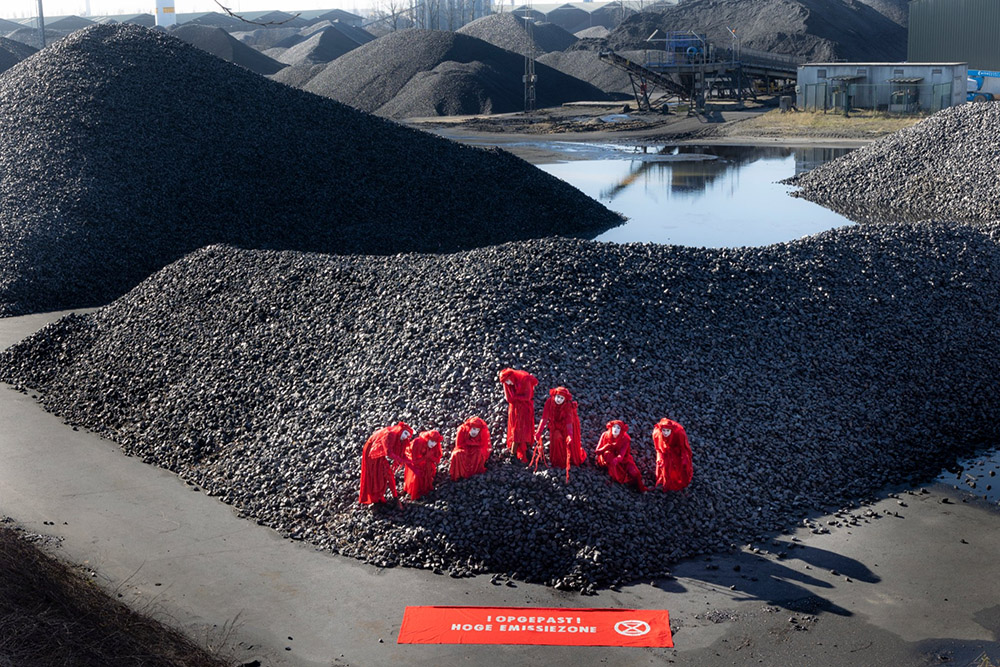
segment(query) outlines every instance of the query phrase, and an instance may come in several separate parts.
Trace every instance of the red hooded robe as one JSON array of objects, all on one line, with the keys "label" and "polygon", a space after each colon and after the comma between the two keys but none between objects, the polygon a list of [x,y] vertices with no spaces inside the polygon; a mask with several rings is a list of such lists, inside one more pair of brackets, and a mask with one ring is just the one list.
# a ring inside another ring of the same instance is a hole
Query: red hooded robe
[{"label": "red hooded robe", "polygon": [[[539,439],[545,427],[549,428],[549,457],[552,465],[558,468],[567,468],[567,452],[572,465],[581,465],[586,459],[586,452],[582,449],[577,403],[573,401],[569,390],[564,387],[558,387],[549,391],[549,397],[544,405],[541,421],[535,435]],[[554,401],[557,395],[562,395],[565,399],[561,406]]]},{"label": "red hooded robe", "polygon": [[[471,417],[460,426],[457,434],[455,448],[452,453],[450,461],[450,476],[453,481],[461,479],[485,472],[485,463],[490,453],[490,435],[485,421],[478,417]],[[471,428],[480,428],[479,434],[474,438],[470,435]]]},{"label": "red hooded robe", "polygon": [[397,461],[402,459],[406,441],[401,437],[404,432],[412,436],[414,430],[402,421],[395,425],[383,428],[375,432],[365,443],[362,456],[359,501],[362,504],[385,502],[385,490],[387,486],[391,488],[394,497],[398,497],[398,490],[389,458]]},{"label": "red hooded robe", "polygon": [[437,466],[442,457],[442,444],[443,438],[437,430],[422,432],[406,446],[406,467],[404,475],[404,490],[415,500],[433,490]]},{"label": "red hooded robe", "polygon": [[[656,469],[656,486],[662,486],[664,491],[680,491],[689,485],[693,476],[692,452],[684,428],[678,423],[665,417],[657,423],[653,430],[652,437],[657,456]],[[670,436],[666,438],[662,435],[661,428],[667,428],[671,430]]]},{"label": "red hooded robe", "polygon": [[511,452],[515,453],[520,460],[527,461],[527,444],[532,442],[535,425],[534,420],[534,400],[533,395],[534,389],[538,382],[536,378],[526,371],[507,368],[500,372],[499,379],[502,384],[505,398],[508,404],[507,444]]},{"label": "red hooded robe", "polygon": [[[597,465],[608,469],[610,477],[616,482],[624,484],[635,482],[640,491],[646,491],[641,475],[632,457],[627,425],[619,420],[614,420],[606,424],[606,430],[602,435],[595,453]],[[613,434],[612,429],[615,424],[621,426],[621,431],[617,437]]]}]

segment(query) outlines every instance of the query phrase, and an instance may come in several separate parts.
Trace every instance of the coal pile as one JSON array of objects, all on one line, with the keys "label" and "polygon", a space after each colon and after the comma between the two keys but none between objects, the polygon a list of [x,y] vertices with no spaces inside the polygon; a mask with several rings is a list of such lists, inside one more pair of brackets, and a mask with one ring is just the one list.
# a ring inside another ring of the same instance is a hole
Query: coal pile
[{"label": "coal pile", "polygon": [[[43,48],[39,32],[36,28],[21,28],[6,34],[6,38],[30,47],[37,50]],[[50,45],[66,37],[68,33],[59,31],[45,29],[45,36],[46,45]]]},{"label": "coal pile", "polygon": [[0,37],[0,49],[8,54],[18,61],[25,59],[36,53],[39,50],[33,47],[11,39]]},{"label": "coal pile", "polygon": [[538,21],[531,22],[532,37],[529,41],[525,19],[509,13],[501,13],[482,17],[460,28],[457,32],[477,38],[503,49],[523,55],[527,55],[530,46],[535,56],[556,51],[562,51],[574,44],[578,40],[573,35],[555,24]]},{"label": "coal pile", "polygon": [[171,29],[170,34],[200,49],[229,62],[239,65],[259,74],[266,75],[273,74],[283,68],[284,64],[273,59],[234,38],[222,28],[204,25],[184,24]]},{"label": "coal pile", "polygon": [[598,40],[607,38],[612,33],[609,29],[601,25],[590,27],[575,33],[573,35],[579,39],[596,39]]},{"label": "coal pile", "polygon": [[786,181],[801,188],[794,194],[832,209],[857,221],[876,222],[887,220],[955,219],[981,221],[1000,219],[1000,184],[996,176],[1000,167],[1000,155],[997,150],[1000,140],[1000,104],[963,104],[943,110],[912,126],[893,133],[827,164]]},{"label": "coal pile", "polygon": [[742,47],[796,56],[808,61],[819,62],[838,60],[891,62],[905,60],[907,53],[907,32],[905,28],[867,4],[854,0],[760,0],[753,2],[738,0],[688,0],[679,4],[654,11],[645,11],[627,18],[608,38],[608,45],[615,50],[642,49],[651,46],[645,40],[657,29],[664,31],[693,31],[704,35],[719,48],[729,48],[732,38],[727,27],[738,26]]},{"label": "coal pile", "polygon": [[571,51],[549,53],[539,57],[537,61],[571,76],[587,82],[607,93],[614,93],[632,95],[633,90],[629,75],[621,70],[608,64],[600,59],[598,51],[590,50],[569,50]]},{"label": "coal pile", "polygon": [[[406,251],[447,251],[540,236],[597,232],[621,222],[618,216],[571,187],[503,151],[470,148],[361,113],[346,106],[280,85],[208,54],[166,34],[130,25],[107,25],[82,30],[0,75],[0,308],[1,316],[109,303],[161,267],[204,245],[223,242],[241,246],[378,254]],[[454,186],[460,175],[464,188]]]},{"label": "coal pile", "polygon": [[[0,355],[0,379],[39,392],[46,409],[115,440],[130,454],[172,470],[282,534],[379,565],[399,564],[461,573],[491,571],[565,588],[589,588],[662,573],[677,558],[726,548],[800,520],[808,511],[838,506],[922,474],[933,476],[949,458],[1000,437],[1000,304],[1000,226],[905,224],[849,227],[784,245],[720,250],[552,239],[520,242],[446,255],[338,256],[211,247],[185,257],[94,314],[64,318]],[[495,375],[506,365],[529,369],[539,378],[536,419],[548,388],[566,384],[579,402],[584,444],[591,455],[606,421],[619,417],[631,425],[634,453],[648,485],[653,479],[652,424],[665,415],[684,423],[694,450],[695,481],[684,493],[648,492],[609,484],[606,472],[588,466],[574,470],[567,486],[561,469],[534,473],[501,452],[506,409]],[[473,414],[484,417],[496,439],[486,475],[452,483],[442,463],[435,492],[401,510],[357,506],[361,446],[374,429],[398,421],[443,431],[450,451],[459,423]]]},{"label": "coal pile", "polygon": [[363,44],[335,27],[328,28],[314,32],[310,37],[296,45],[289,48],[276,58],[281,62],[290,65],[305,65],[309,66],[328,63]]},{"label": "coal pile", "polygon": [[288,38],[298,38],[297,42],[305,40],[301,37],[300,28],[288,27],[269,27],[245,31],[233,32],[229,35],[247,45],[261,51],[274,47]]},{"label": "coal pile", "polygon": [[[524,60],[522,56],[469,36],[450,32],[412,29],[393,32],[352,51],[332,62],[304,86],[305,90],[341,101],[362,110],[393,118],[446,115],[454,113],[503,113],[523,110],[524,90],[523,78]],[[543,65],[538,65],[537,106],[556,106],[570,101],[607,99],[606,95],[596,87]]]}]

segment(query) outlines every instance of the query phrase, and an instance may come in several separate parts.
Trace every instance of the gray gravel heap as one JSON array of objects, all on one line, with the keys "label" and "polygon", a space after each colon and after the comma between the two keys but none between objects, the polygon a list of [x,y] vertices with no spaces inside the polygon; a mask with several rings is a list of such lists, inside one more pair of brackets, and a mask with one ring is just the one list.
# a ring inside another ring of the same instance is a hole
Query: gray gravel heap
[{"label": "gray gravel heap", "polygon": [[[715,250],[552,239],[520,242],[446,255],[351,257],[210,247],[169,266],[114,303],[90,315],[70,315],[0,355],[0,379],[40,392],[45,408],[119,442],[126,452],[169,469],[285,535],[380,565],[499,572],[560,587],[585,588],[660,574],[677,558],[722,549],[799,520],[812,509],[839,505],[915,475],[934,474],[948,458],[1000,439],[1000,301],[1000,226],[900,224],[851,227],[771,247]],[[585,446],[591,454],[606,421],[619,417],[631,425],[634,453],[648,485],[653,483],[652,424],[665,415],[683,422],[693,444],[695,478],[685,493],[636,493],[591,466],[574,470],[568,486],[561,471],[532,472],[500,453],[507,410],[495,374],[508,365],[529,369],[540,379],[535,417],[550,386],[567,385],[579,402]],[[452,483],[442,463],[434,492],[403,510],[357,506],[361,446],[373,430],[398,420],[443,431],[449,451],[459,424],[473,414],[488,420],[496,452],[483,476]]]},{"label": "gray gravel heap", "polygon": [[984,220],[1000,220],[1000,104],[965,104],[943,110],[914,125],[882,138],[811,171],[785,181],[801,189],[794,194],[832,209],[858,221],[941,219]]},{"label": "gray gravel heap", "polygon": [[[456,32],[478,38],[503,49],[523,55],[527,55],[529,44],[525,20],[507,12],[482,17],[460,28]],[[562,28],[552,23],[537,21],[532,23],[532,39],[534,54],[539,56],[545,53],[564,50],[575,43],[578,39]]]},{"label": "gray gravel heap", "polygon": [[[38,50],[42,48],[41,40],[37,28],[30,28],[24,27],[6,34],[6,38]],[[45,33],[46,45],[50,45],[66,37],[68,33],[67,32],[51,30],[46,29]]]},{"label": "gray gravel heap", "polygon": [[131,25],[106,25],[79,32],[0,75],[0,316],[108,303],[163,266],[204,245],[221,242],[245,246],[372,254],[460,249],[530,237],[595,232],[621,222],[618,216],[563,182],[502,151],[471,148],[415,131],[273,82],[210,55],[168,35]]},{"label": "gray gravel heap", "polygon": [[260,28],[252,30],[234,32],[230,33],[232,37],[260,51],[276,46],[281,42],[289,38],[298,38],[298,41],[303,41],[299,28],[289,27],[272,26],[267,28]]},{"label": "gray gravel heap", "polygon": [[0,37],[0,57],[5,58],[9,56],[15,60],[6,69],[0,64],[0,71],[3,71],[16,63],[37,53],[38,49],[14,40]]},{"label": "gray gravel heap", "polygon": [[205,25],[183,24],[170,29],[170,34],[198,48],[224,60],[244,67],[258,74],[267,75],[275,73],[284,67],[284,63],[279,62],[234,38],[225,29]]},{"label": "gray gravel heap", "polygon": [[[344,102],[362,110],[393,118],[465,114],[513,112],[523,110],[524,90],[523,80],[524,60],[522,56],[470,36],[450,32],[410,29],[390,33],[336,59],[304,85],[305,90]],[[570,101],[607,99],[606,95],[596,87],[541,64],[535,68],[538,76],[537,107],[556,106]]]},{"label": "gray gravel heap", "polygon": [[797,56],[813,62],[825,62],[834,60],[892,62],[905,60],[907,53],[907,29],[870,6],[857,0],[687,0],[658,10],[643,11],[628,18],[608,36],[608,45],[615,50],[641,49],[650,47],[645,40],[657,29],[665,31],[694,31],[704,34],[718,47],[729,48],[732,39],[728,27],[736,27],[743,47]]},{"label": "gray gravel heap", "polygon": [[587,82],[607,93],[615,93],[633,95],[633,90],[629,75],[621,70],[608,64],[600,59],[598,51],[590,50],[570,50],[572,51],[547,53],[538,58],[537,62],[542,63],[569,75]]},{"label": "gray gravel heap", "polygon": [[573,35],[579,39],[605,39],[610,35],[611,31],[602,25],[590,27],[575,33]]},{"label": "gray gravel heap", "polygon": [[337,58],[367,42],[360,42],[339,29],[331,26],[315,32],[305,40],[287,49],[277,58],[280,62],[290,65],[314,65],[327,63]]}]

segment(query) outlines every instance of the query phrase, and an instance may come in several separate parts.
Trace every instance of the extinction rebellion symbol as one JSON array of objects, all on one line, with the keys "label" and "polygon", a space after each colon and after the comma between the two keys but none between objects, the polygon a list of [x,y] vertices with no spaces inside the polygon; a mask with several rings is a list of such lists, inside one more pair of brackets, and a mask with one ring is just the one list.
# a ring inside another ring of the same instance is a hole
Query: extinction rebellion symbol
[{"label": "extinction rebellion symbol", "polygon": [[647,622],[639,620],[623,620],[615,624],[614,629],[617,633],[624,636],[637,637],[645,635],[651,631],[651,627]]}]

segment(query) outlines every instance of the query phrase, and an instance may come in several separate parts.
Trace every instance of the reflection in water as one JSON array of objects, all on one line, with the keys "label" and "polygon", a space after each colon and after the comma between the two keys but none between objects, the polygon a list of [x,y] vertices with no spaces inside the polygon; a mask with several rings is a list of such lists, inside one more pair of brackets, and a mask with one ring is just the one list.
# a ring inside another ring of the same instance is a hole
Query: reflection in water
[{"label": "reflection in water", "polygon": [[841,216],[810,202],[789,196],[790,187],[779,184],[780,180],[813,168],[845,153],[847,149],[796,149],[779,147],[709,146],[626,147],[606,148],[600,159],[545,165],[539,167],[564,180],[629,218],[629,222],[598,237],[602,241],[625,242],[637,241],[713,247],[755,246],[791,240],[852,223]]}]

